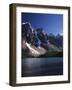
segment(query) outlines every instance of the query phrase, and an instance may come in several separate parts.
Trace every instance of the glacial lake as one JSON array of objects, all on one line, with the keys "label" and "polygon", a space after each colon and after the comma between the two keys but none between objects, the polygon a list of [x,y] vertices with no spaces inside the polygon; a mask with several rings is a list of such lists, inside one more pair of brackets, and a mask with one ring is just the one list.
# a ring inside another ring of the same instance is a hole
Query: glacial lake
[{"label": "glacial lake", "polygon": [[21,76],[23,77],[27,77],[40,76],[48,76],[59,75],[63,75],[63,57],[50,57],[46,58],[26,58],[22,59],[22,66],[21,70],[22,70]]}]

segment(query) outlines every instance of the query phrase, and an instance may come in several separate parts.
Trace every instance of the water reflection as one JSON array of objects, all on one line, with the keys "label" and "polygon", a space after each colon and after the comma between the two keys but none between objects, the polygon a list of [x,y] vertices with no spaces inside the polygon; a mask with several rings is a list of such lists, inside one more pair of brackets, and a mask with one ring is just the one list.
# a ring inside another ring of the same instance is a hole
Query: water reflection
[{"label": "water reflection", "polygon": [[22,77],[26,77],[35,76],[40,76],[53,75],[62,75],[63,73],[63,58],[61,57],[54,57],[50,58],[27,58],[22,60]]}]

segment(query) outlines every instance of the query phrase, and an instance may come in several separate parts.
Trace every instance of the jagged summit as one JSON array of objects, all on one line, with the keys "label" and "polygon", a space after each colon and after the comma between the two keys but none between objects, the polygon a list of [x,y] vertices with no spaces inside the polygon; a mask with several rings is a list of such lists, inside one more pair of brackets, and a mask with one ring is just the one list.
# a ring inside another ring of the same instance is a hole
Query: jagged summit
[{"label": "jagged summit", "polygon": [[[29,52],[28,54],[35,57],[42,55],[49,51],[60,51],[60,48],[55,45],[59,45],[56,43],[59,42],[59,44],[62,40],[62,37],[61,39],[59,35],[58,35],[57,39],[55,36],[55,38],[54,37],[50,36],[46,33],[44,32],[42,28],[33,29],[30,23],[28,22],[23,22],[22,25],[22,43],[23,49],[24,49],[28,48]],[[53,41],[53,37],[54,39],[54,40]],[[60,41],[59,40],[60,38]]]}]

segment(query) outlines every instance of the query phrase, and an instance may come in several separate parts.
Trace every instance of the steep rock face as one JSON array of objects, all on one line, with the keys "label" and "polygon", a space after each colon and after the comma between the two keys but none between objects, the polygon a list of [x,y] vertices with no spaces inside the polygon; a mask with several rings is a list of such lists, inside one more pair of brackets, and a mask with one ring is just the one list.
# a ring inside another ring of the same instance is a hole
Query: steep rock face
[{"label": "steep rock face", "polygon": [[58,35],[59,36],[48,35],[48,34],[44,32],[42,28],[38,28],[34,30],[31,25],[30,23],[26,22],[27,23],[22,23],[22,48],[24,49],[28,48],[26,49],[29,49],[29,53],[27,54],[34,56],[34,57],[42,55],[49,51],[57,51],[58,52],[62,50],[62,45],[63,37],[62,37]]},{"label": "steep rock face", "polygon": [[22,39],[26,42],[32,45],[35,45],[37,47],[41,45],[42,44],[47,44],[47,34],[44,33],[41,28],[34,30],[31,25],[30,23],[23,23],[22,26]]},{"label": "steep rock face", "polygon": [[31,43],[32,30],[30,23],[23,23],[22,26],[22,40],[23,38],[26,42]]},{"label": "steep rock face", "polygon": [[38,39],[36,35],[36,32],[32,27],[30,23],[26,23],[22,24],[22,35],[23,41],[24,39],[27,43],[37,46],[35,47],[39,46]]}]

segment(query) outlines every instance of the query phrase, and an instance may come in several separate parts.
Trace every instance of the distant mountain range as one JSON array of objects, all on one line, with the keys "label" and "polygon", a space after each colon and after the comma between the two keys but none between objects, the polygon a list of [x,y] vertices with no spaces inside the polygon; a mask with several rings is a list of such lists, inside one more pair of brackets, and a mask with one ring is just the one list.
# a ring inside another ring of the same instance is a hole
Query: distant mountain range
[{"label": "distant mountain range", "polygon": [[59,52],[61,57],[62,56],[63,48],[63,36],[59,34],[57,35],[56,36],[51,33],[49,34],[45,33],[43,29],[41,28],[33,29],[30,23],[26,22],[27,23],[22,23],[22,57],[28,56],[27,57],[29,56],[30,58],[30,56],[33,57],[48,56],[53,56],[51,55],[55,56],[58,55]]}]

